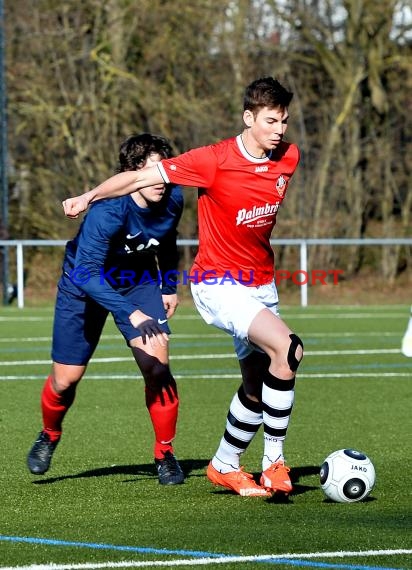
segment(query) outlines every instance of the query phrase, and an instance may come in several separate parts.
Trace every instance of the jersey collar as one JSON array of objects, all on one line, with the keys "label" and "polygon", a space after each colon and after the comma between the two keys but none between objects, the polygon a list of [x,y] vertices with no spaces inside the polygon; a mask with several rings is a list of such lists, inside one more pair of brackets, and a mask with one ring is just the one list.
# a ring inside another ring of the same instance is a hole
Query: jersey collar
[{"label": "jersey collar", "polygon": [[241,134],[240,134],[235,137],[237,138],[236,139],[237,145],[242,155],[249,161],[255,163],[264,163],[270,160],[270,159],[272,155],[272,149],[269,154],[269,155],[266,156],[261,158],[256,157],[250,154],[246,149],[242,139]]}]

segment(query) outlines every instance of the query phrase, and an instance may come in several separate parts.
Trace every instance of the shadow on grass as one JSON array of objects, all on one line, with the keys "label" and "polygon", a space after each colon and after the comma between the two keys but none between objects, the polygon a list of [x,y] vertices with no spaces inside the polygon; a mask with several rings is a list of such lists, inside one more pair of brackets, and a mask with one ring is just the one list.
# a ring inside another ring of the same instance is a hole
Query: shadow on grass
[{"label": "shadow on grass", "polygon": [[[71,474],[44,478],[34,480],[32,483],[38,485],[50,484],[65,480],[74,479],[98,477],[103,477],[115,475],[123,475],[138,476],[149,479],[157,476],[157,472],[154,463],[149,464],[127,465],[114,465],[107,467],[103,467],[80,472],[75,474]],[[181,467],[184,472],[186,477],[204,477],[204,471],[210,460],[202,459],[191,460],[191,459],[178,460]],[[123,480],[123,482],[136,482],[136,478]],[[196,473],[192,474],[190,473],[200,469],[204,470],[201,474]]]},{"label": "shadow on grass", "polygon": [[[149,464],[125,465],[115,465],[93,469],[72,474],[37,479],[31,482],[36,485],[46,485],[56,483],[61,481],[85,478],[102,477],[117,475],[121,475],[134,476],[130,478],[123,479],[122,483],[135,483],[139,476],[139,480],[150,479],[157,477],[156,469],[154,464]],[[318,485],[305,485],[299,484],[300,478],[319,474],[319,466],[304,466],[292,468],[290,474],[293,485],[293,493],[290,497],[280,493],[275,494],[270,498],[265,500],[270,503],[293,504],[293,496],[300,495],[304,493],[318,489]],[[179,462],[187,478],[196,477],[205,477],[205,471],[210,459],[184,459]],[[214,494],[229,494],[234,495],[233,491],[222,488],[216,488],[211,492]],[[261,473],[254,473],[254,477],[257,482]],[[194,472],[201,470],[200,474]]]},{"label": "shadow on grass", "polygon": [[[352,501],[355,502],[366,503],[373,502],[377,500],[377,498],[372,496],[368,496],[366,497],[360,501]],[[325,498],[323,501],[324,504],[330,504],[341,505],[342,503],[337,502],[334,501],[328,498]],[[344,504],[349,504],[347,503],[343,503]]]}]

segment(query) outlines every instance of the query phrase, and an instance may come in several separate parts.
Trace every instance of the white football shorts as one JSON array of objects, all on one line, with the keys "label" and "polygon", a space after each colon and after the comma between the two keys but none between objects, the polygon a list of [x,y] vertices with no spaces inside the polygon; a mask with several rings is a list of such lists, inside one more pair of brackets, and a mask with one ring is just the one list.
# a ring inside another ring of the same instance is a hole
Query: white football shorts
[{"label": "white football shorts", "polygon": [[262,350],[248,341],[248,330],[253,320],[262,309],[267,308],[279,317],[278,306],[278,295],[275,282],[255,287],[246,286],[238,282],[233,281],[220,284],[218,281],[212,284],[205,282],[191,283],[191,292],[198,311],[206,323],[211,324],[233,336],[235,349],[238,359],[243,359],[255,350]]}]

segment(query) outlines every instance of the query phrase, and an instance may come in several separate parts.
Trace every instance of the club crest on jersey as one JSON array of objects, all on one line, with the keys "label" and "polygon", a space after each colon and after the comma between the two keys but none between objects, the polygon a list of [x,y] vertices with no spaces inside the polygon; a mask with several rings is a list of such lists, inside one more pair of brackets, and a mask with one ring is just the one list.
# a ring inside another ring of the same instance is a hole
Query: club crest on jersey
[{"label": "club crest on jersey", "polygon": [[287,185],[285,178],[284,179],[283,175],[280,175],[276,183],[276,189],[279,195],[282,197],[286,189],[286,185]]}]

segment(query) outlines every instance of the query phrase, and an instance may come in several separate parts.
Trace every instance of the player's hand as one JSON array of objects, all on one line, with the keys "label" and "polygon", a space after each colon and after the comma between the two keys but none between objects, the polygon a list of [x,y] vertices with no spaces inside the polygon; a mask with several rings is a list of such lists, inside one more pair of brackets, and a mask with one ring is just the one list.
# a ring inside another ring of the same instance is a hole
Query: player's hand
[{"label": "player's hand", "polygon": [[89,203],[89,199],[86,194],[82,194],[82,195],[66,199],[62,203],[62,204],[66,217],[73,219],[77,218],[79,214],[87,210]]},{"label": "player's hand", "polygon": [[173,294],[165,295],[166,294],[162,295],[163,303],[166,313],[166,315],[168,319],[173,316],[176,310],[179,303],[179,300],[177,294]]},{"label": "player's hand", "polygon": [[135,310],[129,317],[131,324],[141,332],[143,342],[145,345],[148,341],[152,347],[155,348],[159,345],[162,346],[166,346],[169,339],[168,334],[161,330],[156,320],[139,310]]}]

